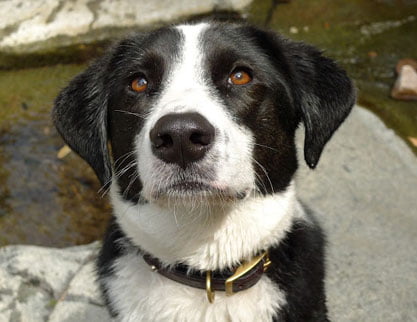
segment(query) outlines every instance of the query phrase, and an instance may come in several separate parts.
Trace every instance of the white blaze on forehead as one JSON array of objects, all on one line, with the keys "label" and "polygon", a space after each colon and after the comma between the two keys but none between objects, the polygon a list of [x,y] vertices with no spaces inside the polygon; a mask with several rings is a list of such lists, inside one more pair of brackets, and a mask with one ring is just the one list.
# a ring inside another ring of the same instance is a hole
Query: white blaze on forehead
[{"label": "white blaze on forehead", "polygon": [[210,25],[206,23],[202,23],[197,25],[182,25],[176,28],[180,30],[184,38],[180,61],[176,68],[175,72],[173,74],[175,83],[181,82],[180,87],[193,87],[197,84],[202,85],[203,72],[202,69],[202,51],[201,36],[206,28]]},{"label": "white blaze on forehead", "polygon": [[217,128],[228,128],[224,126],[229,123],[227,110],[216,93],[210,80],[210,71],[206,69],[206,59],[204,51],[204,36],[205,32],[210,26],[207,22],[194,25],[181,25],[175,28],[181,33],[182,38],[177,59],[174,63],[167,80],[167,85],[166,85],[154,114],[155,118],[151,123],[155,122],[162,116],[171,113],[181,113],[192,112],[199,113],[205,117],[211,124]]},{"label": "white blaze on forehead", "polygon": [[204,57],[202,39],[204,32],[209,26],[206,22],[194,25],[182,25],[175,27],[181,34],[181,41],[178,55],[171,69],[167,78],[167,83],[158,103],[152,114],[150,121],[152,125],[162,116],[171,113],[198,112],[202,113],[202,106],[206,107],[216,102],[210,94],[210,89],[208,84],[206,84],[204,72]]}]

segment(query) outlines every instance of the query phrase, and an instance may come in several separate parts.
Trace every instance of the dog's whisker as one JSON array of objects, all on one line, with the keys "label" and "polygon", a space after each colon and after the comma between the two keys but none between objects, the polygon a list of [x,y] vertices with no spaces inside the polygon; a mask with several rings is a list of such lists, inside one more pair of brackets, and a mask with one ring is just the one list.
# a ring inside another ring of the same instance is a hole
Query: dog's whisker
[{"label": "dog's whisker", "polygon": [[125,114],[132,115],[142,119],[145,119],[147,115],[145,115],[147,114],[143,115],[136,113],[128,111],[122,110],[114,110],[115,112],[119,112]]},{"label": "dog's whisker", "polygon": [[[254,171],[255,178],[256,182],[255,182],[257,192],[258,191],[262,194],[266,192],[268,190],[265,183],[260,174],[256,171]],[[256,184],[257,183],[259,183],[260,187],[257,185]],[[263,188],[263,192],[262,190]]]},{"label": "dog's whisker", "polygon": [[125,197],[128,196],[129,192],[129,191],[133,186],[134,182],[139,178],[139,174],[135,173],[137,174],[132,175],[131,179],[130,179],[129,183],[124,192]]},{"label": "dog's whisker", "polygon": [[112,178],[111,178],[105,182],[100,188],[97,193],[100,195],[100,198],[104,198],[104,196],[108,194],[111,188],[111,186]]},{"label": "dog's whisker", "polygon": [[278,152],[278,150],[269,146],[257,143],[253,143],[254,145],[269,149],[273,151]]},{"label": "dog's whisker", "polygon": [[128,171],[132,169],[136,164],[136,160],[132,160],[132,161],[128,163],[125,167],[116,172],[115,173],[115,177],[118,178],[119,178]]},{"label": "dog's whisker", "polygon": [[121,167],[125,160],[134,155],[135,155],[135,151],[131,151],[129,152],[128,152],[119,157],[114,163],[114,168],[116,172],[117,170],[118,172],[120,165]]},{"label": "dog's whisker", "polygon": [[274,191],[274,188],[271,180],[266,170],[263,165],[258,162],[253,156],[252,159],[261,169],[264,173],[269,182],[271,189],[272,193],[276,193]]}]

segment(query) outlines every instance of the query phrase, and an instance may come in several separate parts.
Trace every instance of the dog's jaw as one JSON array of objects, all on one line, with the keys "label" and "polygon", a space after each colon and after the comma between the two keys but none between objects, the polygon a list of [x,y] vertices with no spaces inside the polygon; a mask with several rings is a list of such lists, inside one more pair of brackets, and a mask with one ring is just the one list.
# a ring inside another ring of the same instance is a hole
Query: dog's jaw
[{"label": "dog's jaw", "polygon": [[127,236],[136,246],[158,258],[168,265],[182,262],[197,270],[210,270],[223,269],[232,267],[241,261],[250,258],[260,251],[278,244],[285,236],[296,217],[303,217],[303,213],[296,199],[293,182],[285,192],[267,196],[249,196],[242,200],[227,204],[211,205],[203,202],[192,204],[179,202],[170,208],[163,207],[154,203],[149,203],[144,205],[132,203],[123,199],[118,191],[117,184],[113,183],[110,195],[118,223]]}]

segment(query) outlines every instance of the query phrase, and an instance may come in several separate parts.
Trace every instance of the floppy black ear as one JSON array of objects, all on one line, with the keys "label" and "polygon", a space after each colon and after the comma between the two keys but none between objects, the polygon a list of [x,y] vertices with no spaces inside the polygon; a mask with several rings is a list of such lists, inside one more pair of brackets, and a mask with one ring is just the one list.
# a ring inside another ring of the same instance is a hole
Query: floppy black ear
[{"label": "floppy black ear", "polygon": [[324,146],[347,116],[355,103],[356,95],[354,86],[344,71],[336,65],[334,61],[322,56],[321,52],[314,47],[300,42],[295,42],[284,38],[271,31],[265,31],[249,27],[254,35],[259,47],[263,48],[289,83],[289,89],[291,93],[299,120],[303,121],[305,128],[305,135],[304,154],[306,162],[313,169],[317,164]]},{"label": "floppy black ear", "polygon": [[310,168],[315,168],[325,145],[350,112],[356,100],[356,92],[351,80],[347,77],[346,72],[336,65],[334,61],[325,57],[314,47],[301,43],[292,42],[288,47],[286,51],[287,59],[293,70],[297,96],[297,111],[303,122],[305,127],[305,133],[304,154],[306,162]]},{"label": "floppy black ear", "polygon": [[109,154],[107,146],[107,126],[106,122],[107,114],[107,97],[104,88],[104,76],[108,58],[105,56],[93,64],[85,71],[74,78],[66,88],[62,90],[56,99],[52,114],[53,121],[58,131],[69,146],[74,151],[87,161],[94,170],[102,185],[107,184],[111,178],[111,168]]}]

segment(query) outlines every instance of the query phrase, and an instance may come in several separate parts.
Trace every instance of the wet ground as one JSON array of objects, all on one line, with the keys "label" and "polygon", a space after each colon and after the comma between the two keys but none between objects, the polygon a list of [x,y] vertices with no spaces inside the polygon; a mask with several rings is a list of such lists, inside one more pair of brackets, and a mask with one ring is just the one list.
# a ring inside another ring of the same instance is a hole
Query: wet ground
[{"label": "wet ground", "polygon": [[[100,198],[98,183],[89,167],[73,153],[60,160],[57,154],[63,143],[52,126],[49,115],[53,100],[59,89],[63,87],[71,77],[84,68],[83,64],[69,64],[19,70],[0,71],[0,245],[15,243],[61,246],[85,243],[100,238],[110,213],[106,198]],[[388,96],[395,79],[395,63],[402,58],[417,58],[417,1],[384,0],[294,0],[286,4],[274,4],[270,1],[258,0],[252,11],[252,20],[266,25],[292,38],[309,42],[325,50],[326,54],[338,60],[355,80],[359,90],[359,102],[373,111],[410,144],[406,137],[417,137],[417,102],[397,102]]]},{"label": "wet ground", "polygon": [[0,72],[0,245],[15,243],[61,246],[91,242],[101,235],[110,212],[105,198],[100,198],[97,192],[99,188],[90,168],[73,153],[60,160],[56,155],[63,144],[51,123],[50,114],[52,102],[58,90],[76,73],[83,69],[84,65],[58,65],[58,66]]}]

